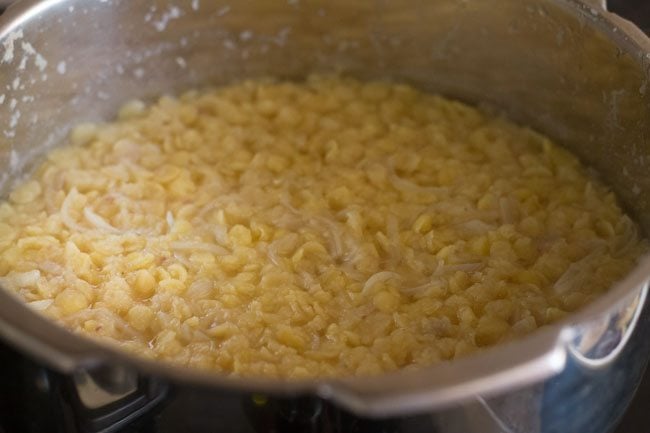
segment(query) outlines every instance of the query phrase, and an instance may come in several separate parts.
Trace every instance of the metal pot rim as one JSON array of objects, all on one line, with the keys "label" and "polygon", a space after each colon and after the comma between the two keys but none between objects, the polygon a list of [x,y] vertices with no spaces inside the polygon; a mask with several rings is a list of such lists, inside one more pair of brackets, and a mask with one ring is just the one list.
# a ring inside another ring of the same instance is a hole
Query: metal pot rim
[{"label": "metal pot rim", "polygon": [[[32,311],[13,295],[0,290],[0,335],[20,347],[65,372],[111,363],[130,365],[142,371],[184,383],[205,387],[222,387],[249,391],[288,394],[313,394],[332,399],[362,414],[380,416],[448,406],[478,395],[486,395],[541,381],[561,371],[565,364],[568,347],[580,325],[601,320],[604,314],[616,306],[628,303],[644,288],[650,274],[650,257],[646,257],[628,276],[594,302],[561,322],[543,328],[524,339],[490,348],[468,357],[414,371],[400,371],[379,376],[338,379],[288,380],[261,378],[236,378],[140,358],[82,336],[73,334],[59,327]],[[550,2],[589,19],[590,23],[625,51],[641,61],[650,51],[650,39],[631,23],[605,10],[599,0],[549,0]],[[65,0],[27,0],[10,7],[0,20],[0,41],[5,40],[24,23]]]}]

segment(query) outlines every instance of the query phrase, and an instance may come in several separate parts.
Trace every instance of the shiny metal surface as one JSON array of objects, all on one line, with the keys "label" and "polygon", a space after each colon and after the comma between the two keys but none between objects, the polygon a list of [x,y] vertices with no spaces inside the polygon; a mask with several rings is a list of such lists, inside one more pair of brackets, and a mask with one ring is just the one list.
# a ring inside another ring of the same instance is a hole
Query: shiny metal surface
[{"label": "shiny metal surface", "polygon": [[118,401],[137,391],[137,375],[132,369],[103,367],[98,371],[93,371],[81,370],[76,372],[73,377],[75,387],[75,391],[78,396],[80,401],[86,408],[95,409],[105,406]]},{"label": "shiny metal surface", "polygon": [[[220,1],[53,0],[37,1],[24,0],[11,7],[0,19],[0,178],[3,192],[51,147],[61,142],[72,125],[87,120],[111,119],[120,104],[133,97],[151,99],[157,95],[260,76],[299,78],[311,72],[339,72],[362,78],[388,77],[498,110],[557,139],[602,175],[646,232],[650,234],[650,96],[648,86],[650,42],[636,27],[605,10],[600,0],[494,0],[380,1],[310,0],[279,2],[260,0]],[[618,368],[621,362],[645,363],[649,348],[634,342],[650,269],[648,258],[624,280],[596,302],[561,323],[544,328],[526,339],[417,372],[400,372],[376,378],[329,381],[282,381],[227,378],[135,358],[73,335],[35,315],[6,292],[0,291],[0,335],[62,371],[76,371],[104,364],[128,366],[182,383],[284,394],[318,394],[363,415],[383,416],[443,408],[473,401],[492,418],[500,416],[491,408],[491,398],[516,399],[519,392],[538,400],[546,395],[545,387],[575,365],[584,371]],[[611,344],[612,333],[620,336],[616,344]],[[599,365],[576,361],[585,358]]]}]

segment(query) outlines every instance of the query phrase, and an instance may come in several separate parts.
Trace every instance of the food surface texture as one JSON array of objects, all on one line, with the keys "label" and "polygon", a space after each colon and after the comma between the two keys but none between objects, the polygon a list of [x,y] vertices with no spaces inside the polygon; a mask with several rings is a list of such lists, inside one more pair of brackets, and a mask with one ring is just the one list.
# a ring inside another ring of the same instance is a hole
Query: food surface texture
[{"label": "food surface texture", "polygon": [[620,209],[613,194],[570,154],[547,138],[498,116],[399,83],[363,82],[336,76],[312,76],[302,83],[253,80],[211,90],[187,92],[177,98],[163,97],[150,106],[138,101],[126,103],[113,123],[80,125],[73,130],[68,143],[56,149],[0,205],[0,284],[37,310],[74,331],[148,357],[227,374],[291,378],[362,375],[426,366],[523,336],[582,307],[627,273],[647,248],[632,221]]}]

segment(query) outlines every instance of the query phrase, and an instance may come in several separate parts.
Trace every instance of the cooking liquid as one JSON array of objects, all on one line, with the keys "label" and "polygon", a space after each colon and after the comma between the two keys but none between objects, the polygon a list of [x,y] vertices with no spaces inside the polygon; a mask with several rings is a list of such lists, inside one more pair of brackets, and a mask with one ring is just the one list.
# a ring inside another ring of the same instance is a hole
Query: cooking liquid
[{"label": "cooking liquid", "polygon": [[303,83],[249,81],[209,91],[189,92],[176,99],[164,97],[150,107],[136,100],[126,104],[114,123],[78,126],[71,134],[70,143],[49,153],[41,167],[0,206],[0,283],[36,309],[70,329],[151,358],[232,374],[292,377],[362,375],[429,365],[525,335],[580,308],[629,271],[647,247],[605,186],[588,175],[577,159],[542,135],[466,105],[390,82],[360,82],[349,78],[313,76]]}]

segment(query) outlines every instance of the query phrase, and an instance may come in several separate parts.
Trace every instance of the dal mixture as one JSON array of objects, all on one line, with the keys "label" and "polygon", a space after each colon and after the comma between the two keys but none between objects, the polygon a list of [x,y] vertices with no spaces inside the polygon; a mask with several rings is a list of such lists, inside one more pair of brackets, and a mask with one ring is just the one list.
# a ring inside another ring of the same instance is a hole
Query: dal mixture
[{"label": "dal mixture", "polygon": [[163,97],[150,107],[136,100],[125,105],[114,123],[80,125],[72,132],[69,144],[51,151],[39,168],[0,205],[0,285],[20,296],[28,305],[72,330],[148,357],[229,374],[297,377],[365,375],[430,365],[525,335],[580,308],[624,276],[647,248],[632,221],[620,209],[613,194],[581,166],[577,159],[542,135],[466,105],[390,82],[362,82],[336,76],[312,76],[303,83],[256,80],[175,97]]}]

